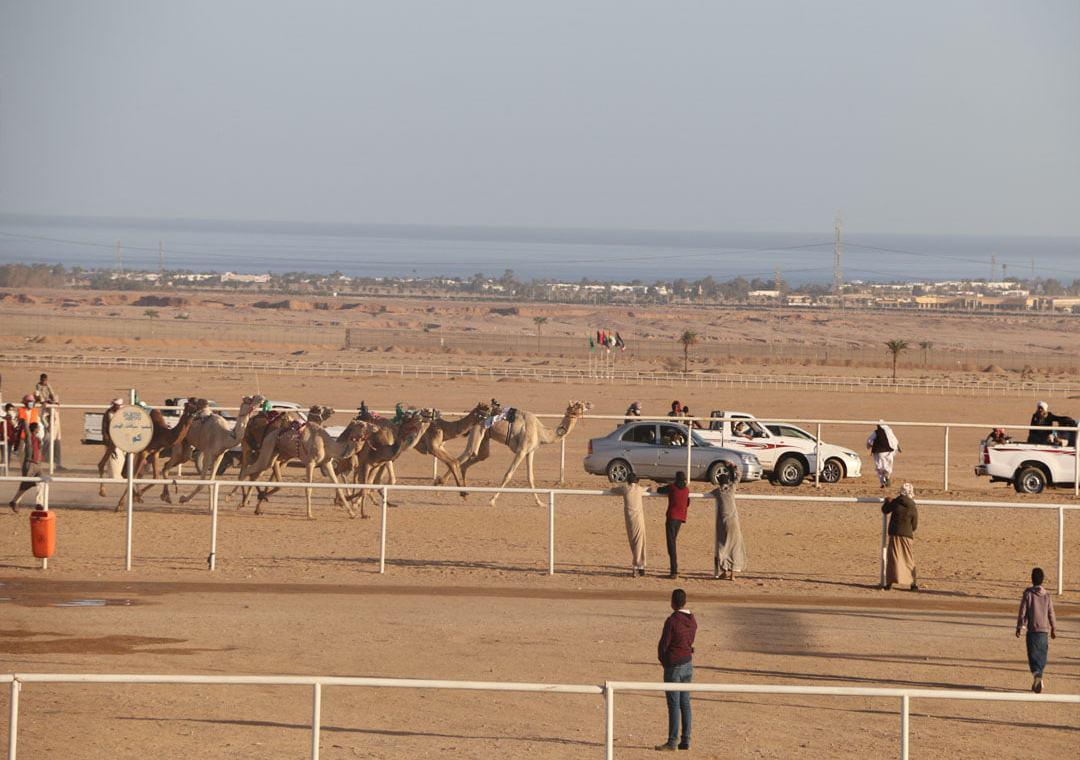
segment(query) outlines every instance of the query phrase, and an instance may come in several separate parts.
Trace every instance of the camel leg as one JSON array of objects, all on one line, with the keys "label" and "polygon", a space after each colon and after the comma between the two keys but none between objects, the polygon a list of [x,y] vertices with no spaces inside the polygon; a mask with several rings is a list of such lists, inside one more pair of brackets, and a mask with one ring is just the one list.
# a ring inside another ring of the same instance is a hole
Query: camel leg
[{"label": "camel leg", "polygon": [[[526,458],[527,454],[523,451],[518,451],[515,455],[501,483],[498,487],[503,488],[507,486],[516,470]],[[490,506],[495,506],[499,493],[494,493],[489,502]]]},{"label": "camel leg", "polygon": [[[262,503],[269,499],[269,495],[281,489],[275,488],[272,489],[268,488],[261,489],[256,487],[256,500],[255,515],[262,515]],[[271,473],[267,480],[281,482],[282,478],[282,461],[275,455],[271,462],[270,469]],[[245,500],[247,492],[245,490]]]},{"label": "camel leg", "polygon": [[[135,455],[132,469],[133,473],[132,479],[137,479],[141,476],[142,470],[146,460],[145,452],[141,452]],[[121,497],[116,506],[114,512],[120,512],[126,502],[126,491]],[[139,495],[138,489],[133,489],[133,500],[141,503],[141,499]]]},{"label": "camel leg", "polygon": [[[320,465],[320,468],[324,475],[325,475],[336,484],[340,483],[334,468],[332,460]],[[341,504],[343,505],[351,518],[355,518],[356,514],[344,491],[340,487],[336,491]]]},{"label": "camel leg", "polygon": [[[535,449],[529,451],[526,457],[528,479],[530,488],[536,488],[534,477],[534,459]],[[533,495],[536,502],[541,507],[545,506],[544,502],[540,498],[539,494],[534,493]]]},{"label": "camel leg", "polygon": [[[463,487],[463,474],[456,458],[449,454],[441,445],[437,447],[432,447],[431,453],[440,462],[446,465],[447,469],[447,474],[452,475],[457,486]],[[467,496],[467,492],[461,490],[460,495],[463,499]],[[437,479],[436,484],[439,484]]]},{"label": "camel leg", "polygon": [[[169,471],[191,460],[193,452],[193,448],[185,443],[178,451],[174,452],[164,466],[162,472],[164,477],[167,477]],[[171,504],[172,502],[168,484],[164,483],[161,498],[165,502]]]},{"label": "camel leg", "polygon": [[[476,454],[472,455],[467,451],[460,456],[457,460],[461,477],[461,486],[465,486],[466,482],[467,470],[476,464],[489,458],[490,454],[490,435],[485,434],[478,449]],[[441,485],[445,483],[446,479],[450,474],[448,471],[439,477],[437,484]]]},{"label": "camel leg", "polygon": [[[113,447],[107,446],[104,454],[99,461],[97,467],[99,478],[104,478],[105,470],[111,459],[115,450]],[[99,496],[106,497],[105,486],[103,483],[99,485]]]}]

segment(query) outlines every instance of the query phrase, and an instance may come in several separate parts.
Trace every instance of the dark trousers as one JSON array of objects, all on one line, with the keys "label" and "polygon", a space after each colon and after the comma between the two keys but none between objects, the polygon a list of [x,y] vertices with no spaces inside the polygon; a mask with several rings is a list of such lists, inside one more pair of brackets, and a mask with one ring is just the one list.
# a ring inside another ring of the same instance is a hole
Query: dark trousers
[{"label": "dark trousers", "polygon": [[[42,472],[40,463],[24,460],[21,467],[21,474],[25,477],[40,477]],[[19,500],[25,492],[34,488],[39,484],[35,481],[21,481],[15,495],[14,500]]]},{"label": "dark trousers", "polygon": [[1037,676],[1041,676],[1046,665],[1048,650],[1048,634],[1045,632],[1033,632],[1029,631],[1026,635],[1026,643],[1029,668],[1032,674]]},{"label": "dark trousers", "polygon": [[667,519],[665,527],[666,531],[667,552],[669,557],[670,573],[674,574],[678,572],[677,547],[677,537],[683,521]]},{"label": "dark trousers", "polygon": [[[691,736],[691,715],[690,692],[682,691],[665,692],[668,711],[668,743],[673,745],[680,739],[680,717],[681,719],[681,740],[683,744],[689,745]],[[688,683],[692,681],[692,663],[688,662],[684,664],[664,667],[663,674],[664,682],[681,683]]]}]

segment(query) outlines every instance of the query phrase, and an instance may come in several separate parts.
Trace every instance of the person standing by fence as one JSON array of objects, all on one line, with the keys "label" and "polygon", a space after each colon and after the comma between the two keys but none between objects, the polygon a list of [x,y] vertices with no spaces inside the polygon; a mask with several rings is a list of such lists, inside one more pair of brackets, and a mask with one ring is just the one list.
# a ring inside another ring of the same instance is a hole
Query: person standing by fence
[{"label": "person standing by fence", "polygon": [[615,486],[611,489],[612,493],[623,496],[624,505],[624,514],[626,531],[632,557],[632,574],[636,577],[644,576],[646,572],[646,534],[643,499],[646,489],[639,484],[639,480],[636,474],[630,473],[627,477],[626,482]]},{"label": "person standing by fence", "polygon": [[674,579],[678,577],[677,539],[680,528],[686,521],[689,502],[689,489],[687,485],[686,474],[682,471],[677,471],[674,483],[667,484],[657,489],[657,493],[667,495],[668,501],[665,526],[667,548],[670,570],[668,578]]},{"label": "person standing by fence", "polygon": [[1025,590],[1022,596],[1015,634],[1018,639],[1026,627],[1026,645],[1029,668],[1033,676],[1032,691],[1040,694],[1045,684],[1043,676],[1048,657],[1048,638],[1056,638],[1056,621],[1051,596],[1042,586],[1044,579],[1044,571],[1036,566],[1031,573],[1032,586]]},{"label": "person standing by fence", "polygon": [[[663,668],[664,683],[691,683],[693,674],[692,659],[697,628],[697,622],[691,611],[686,608],[686,592],[679,587],[672,592],[671,603],[672,614],[666,619],[658,646],[658,658]],[[666,742],[654,748],[660,751],[688,750],[690,746],[692,721],[690,693],[686,691],[665,691],[668,714],[668,733]],[[680,737],[680,718],[681,722],[681,742]]]},{"label": "person standing by fence", "polygon": [[913,498],[914,490],[910,483],[904,483],[897,497],[885,501],[881,508],[883,514],[889,514],[886,574],[885,590],[890,590],[894,583],[909,584],[911,591],[918,591],[916,568],[913,552],[913,540],[918,524],[918,511]]},{"label": "person standing by fence", "polygon": [[895,456],[900,450],[899,441],[889,426],[885,425],[883,421],[879,421],[879,423],[867,440],[867,449],[871,452],[879,479],[880,487],[884,488],[890,485]]},{"label": "person standing by fence", "polygon": [[728,464],[721,473],[719,485],[711,492],[716,502],[714,578],[734,581],[735,573],[745,570],[747,558],[742,536],[738,512],[736,507],[735,496],[739,475],[734,465]]},{"label": "person standing by fence", "polygon": [[[22,443],[23,451],[23,459],[21,473],[23,477],[39,477],[43,474],[41,468],[43,443],[39,423],[33,422],[27,426],[25,439]],[[25,492],[33,488],[40,488],[40,483],[33,481],[21,481],[15,494],[9,504],[12,511],[18,513],[18,504]]]}]

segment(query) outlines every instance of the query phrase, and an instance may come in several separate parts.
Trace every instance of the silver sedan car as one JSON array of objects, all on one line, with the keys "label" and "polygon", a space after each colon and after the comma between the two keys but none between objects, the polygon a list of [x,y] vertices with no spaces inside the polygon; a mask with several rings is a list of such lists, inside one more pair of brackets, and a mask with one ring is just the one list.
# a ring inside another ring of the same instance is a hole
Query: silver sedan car
[{"label": "silver sedan car", "polygon": [[722,469],[729,464],[735,466],[742,482],[758,480],[762,477],[762,466],[755,455],[710,444],[682,424],[642,421],[623,424],[605,437],[590,439],[584,465],[586,472],[596,475],[606,475],[612,483],[624,482],[631,471],[641,478],[665,481],[674,480],[676,472],[687,470],[687,453],[686,434],[691,431],[689,480],[717,483]]}]

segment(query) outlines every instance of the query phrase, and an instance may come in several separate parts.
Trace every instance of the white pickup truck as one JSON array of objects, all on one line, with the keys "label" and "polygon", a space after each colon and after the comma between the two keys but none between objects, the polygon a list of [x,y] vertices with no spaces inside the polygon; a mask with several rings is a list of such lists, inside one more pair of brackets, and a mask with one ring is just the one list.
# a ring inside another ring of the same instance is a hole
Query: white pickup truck
[{"label": "white pickup truck", "polygon": [[[708,429],[699,431],[703,438],[713,444],[755,454],[766,472],[770,472],[773,482],[786,486],[798,486],[807,475],[815,471],[817,440],[813,434],[788,423],[761,423],[750,414],[734,411],[713,411],[710,416],[718,419],[709,423]],[[836,483],[846,477],[857,478],[861,476],[861,461],[859,455],[852,450],[822,441],[820,445],[822,464],[819,474],[821,482]]]},{"label": "white pickup truck", "polygon": [[1073,446],[1058,446],[1047,444],[1034,444],[1013,442],[995,443],[984,441],[980,447],[980,462],[975,468],[976,476],[989,476],[991,481],[1011,483],[1018,493],[1039,494],[1048,486],[1072,486],[1076,479],[1077,448]]}]

